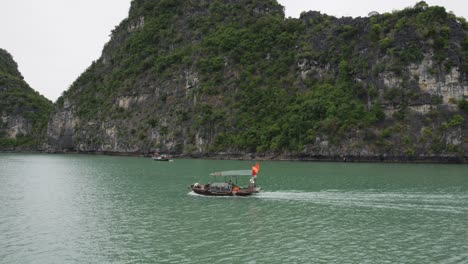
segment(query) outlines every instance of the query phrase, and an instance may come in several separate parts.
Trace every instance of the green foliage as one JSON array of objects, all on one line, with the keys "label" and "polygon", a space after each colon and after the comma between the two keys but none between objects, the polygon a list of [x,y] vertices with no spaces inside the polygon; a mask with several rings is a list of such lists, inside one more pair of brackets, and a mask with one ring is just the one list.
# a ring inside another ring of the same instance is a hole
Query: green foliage
[{"label": "green foliage", "polygon": [[155,128],[158,124],[158,120],[153,118],[152,118],[147,121],[148,125],[152,128]]},{"label": "green foliage", "polygon": [[201,71],[203,73],[209,74],[213,72],[216,72],[222,69],[224,65],[224,61],[223,58],[218,56],[219,57],[213,57],[205,59],[201,59],[199,62],[198,67]]},{"label": "green foliage", "polygon": [[463,41],[462,46],[464,52],[468,52],[468,37],[465,37]]},{"label": "green foliage", "polygon": [[18,67],[12,56],[5,50],[0,48],[0,73],[4,74],[5,75],[17,78],[22,80],[23,78],[17,68],[19,68]]},{"label": "green foliage", "polygon": [[427,127],[422,128],[421,139],[425,140],[427,139],[431,139],[433,137],[433,133],[431,129]]},{"label": "green foliage", "polygon": [[391,88],[389,89],[385,89],[384,93],[384,97],[385,99],[390,101],[399,99],[399,98],[401,95],[401,90],[397,88]]},{"label": "green foliage", "polygon": [[7,138],[3,137],[2,139],[0,136],[0,149],[4,149],[25,148],[32,148],[37,147],[38,142],[38,138],[34,138],[33,135],[28,135],[26,136],[22,135],[18,135],[17,138]]},{"label": "green foliage", "polygon": [[252,151],[282,151],[286,150],[301,151],[305,145],[313,143],[318,134],[325,134],[332,135],[333,140],[339,140],[339,137],[351,129],[362,127],[380,121],[379,111],[366,111],[364,105],[353,97],[348,88],[340,85],[321,84],[313,87],[307,91],[290,97],[280,89],[272,88],[262,91],[256,91],[251,88],[245,90],[246,94],[241,96],[249,99],[244,102],[245,106],[240,106],[239,116],[234,125],[240,130],[234,134],[228,133],[223,135],[223,140],[218,139],[218,144],[228,147],[223,144],[235,145],[240,148]]},{"label": "green foliage", "polygon": [[412,45],[402,50],[396,51],[396,53],[399,57],[401,61],[402,62],[406,65],[410,64],[411,63],[419,63],[423,58],[424,57],[422,52],[420,48],[416,46]]},{"label": "green foliage", "polygon": [[373,24],[371,27],[370,32],[370,36],[371,40],[376,41],[378,41],[383,30],[381,25],[379,24]]},{"label": "green foliage", "polygon": [[424,10],[428,8],[429,7],[427,3],[425,1],[421,1],[417,3],[416,3],[414,7],[416,8],[414,9],[419,9]]},{"label": "green foliage", "polygon": [[463,125],[464,119],[462,116],[457,114],[458,115],[454,115],[448,122],[444,122],[441,127],[443,130],[447,130],[447,129]]},{"label": "green foliage", "polygon": [[444,150],[445,146],[444,145],[440,140],[441,139],[437,139],[433,141],[431,145],[431,149],[433,153],[440,153]]},{"label": "green foliage", "polygon": [[7,123],[0,122],[0,148],[11,148],[22,147],[31,148],[36,147],[39,141],[44,135],[46,128],[49,115],[52,109],[52,103],[37,92],[31,89],[24,81],[22,76],[17,70],[17,65],[6,51],[0,49],[0,113],[11,118],[22,118],[28,123],[33,125],[29,135],[19,135],[14,139],[5,138],[6,134],[3,130],[7,128]]},{"label": "green foliage", "polygon": [[382,132],[381,134],[382,138],[386,138],[384,139],[390,138],[390,137],[392,133],[392,129],[390,128],[385,128]]},{"label": "green foliage", "polygon": [[459,126],[463,125],[464,119],[462,116],[457,114],[452,117],[448,123],[448,127],[452,127]]},{"label": "green foliage", "polygon": [[393,40],[391,38],[387,37],[384,38],[379,41],[380,50],[385,51],[390,48],[393,44]]},{"label": "green foliage", "polygon": [[400,18],[395,25],[395,29],[397,30],[401,30],[405,27],[408,26],[408,18],[404,16],[405,17]]},{"label": "green foliage", "polygon": [[[339,34],[342,39],[347,40],[351,39],[357,32],[357,28],[354,27],[350,25],[345,25],[339,28],[338,29]],[[378,31],[376,34],[380,34],[380,32],[379,29],[375,29]],[[373,28],[374,30],[374,27]]]},{"label": "green foliage", "polygon": [[408,148],[406,152],[407,155],[410,156],[414,156],[415,155],[415,151],[414,148]]},{"label": "green foliage", "polygon": [[460,100],[458,103],[458,107],[463,111],[466,113],[468,113],[468,101],[464,99]]}]

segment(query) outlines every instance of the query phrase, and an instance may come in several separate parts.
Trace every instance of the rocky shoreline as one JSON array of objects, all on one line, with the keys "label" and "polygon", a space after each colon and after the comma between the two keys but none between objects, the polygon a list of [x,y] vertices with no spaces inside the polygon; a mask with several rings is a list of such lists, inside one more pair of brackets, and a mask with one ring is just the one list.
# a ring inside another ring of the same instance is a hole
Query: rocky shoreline
[{"label": "rocky shoreline", "polygon": [[[242,153],[210,153],[208,154],[170,154],[173,158],[196,159],[229,160],[252,160],[275,161],[293,161],[316,162],[345,162],[390,163],[403,163],[426,164],[468,164],[468,156],[464,156],[446,155],[442,156],[438,155],[428,156],[394,156],[386,155],[364,156],[342,155],[331,156],[319,155],[294,155],[264,154]],[[120,156],[143,157],[151,157],[153,153],[137,152],[120,152],[98,151],[81,151],[59,150],[0,150],[0,153],[14,153],[59,154],[78,154],[99,155]]]}]

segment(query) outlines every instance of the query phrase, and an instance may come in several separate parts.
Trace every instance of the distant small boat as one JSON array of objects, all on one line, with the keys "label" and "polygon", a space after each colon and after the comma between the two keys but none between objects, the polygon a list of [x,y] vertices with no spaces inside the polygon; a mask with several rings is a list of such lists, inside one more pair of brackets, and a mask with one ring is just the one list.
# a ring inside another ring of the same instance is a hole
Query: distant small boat
[{"label": "distant small boat", "polygon": [[[220,177],[224,177],[224,182],[216,182],[204,184],[196,183],[193,184],[188,187],[190,189],[194,192],[201,195],[212,196],[246,196],[254,194],[259,192],[261,188],[256,186],[256,180],[257,174],[260,168],[258,163],[252,166],[252,171],[248,170],[226,171],[212,173],[209,175],[218,179]],[[244,177],[246,176],[250,176],[249,182],[247,187],[242,187],[238,185],[238,177]]]},{"label": "distant small boat", "polygon": [[153,160],[158,161],[173,161],[169,155],[168,155],[162,154],[164,155],[153,155],[152,158]]}]

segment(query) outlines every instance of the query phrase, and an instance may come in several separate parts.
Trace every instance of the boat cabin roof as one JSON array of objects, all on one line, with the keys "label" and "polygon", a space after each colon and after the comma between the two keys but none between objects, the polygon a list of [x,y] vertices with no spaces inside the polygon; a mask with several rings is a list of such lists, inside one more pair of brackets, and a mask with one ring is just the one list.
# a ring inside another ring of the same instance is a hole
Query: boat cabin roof
[{"label": "boat cabin roof", "polygon": [[234,170],[230,171],[226,171],[214,172],[209,175],[212,176],[218,176],[222,177],[231,176],[235,177],[238,176],[251,176],[251,173],[253,173],[249,170]]}]

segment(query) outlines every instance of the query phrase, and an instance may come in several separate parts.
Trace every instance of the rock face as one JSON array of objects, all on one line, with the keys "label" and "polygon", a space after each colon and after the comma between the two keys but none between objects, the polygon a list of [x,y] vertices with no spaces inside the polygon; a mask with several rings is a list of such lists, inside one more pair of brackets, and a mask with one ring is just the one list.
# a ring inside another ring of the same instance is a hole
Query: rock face
[{"label": "rock face", "polygon": [[417,82],[421,91],[434,95],[440,96],[444,104],[449,104],[453,100],[462,100],[468,92],[468,85],[467,80],[462,77],[458,68],[453,68],[441,75],[435,75],[429,71],[434,68],[435,63],[427,53],[420,64],[412,64],[408,69],[411,74],[413,80]]},{"label": "rock face", "polygon": [[20,135],[26,135],[31,133],[32,131],[32,124],[29,123],[24,117],[20,116],[10,116],[4,113],[4,116],[2,116],[2,121],[5,126],[6,136],[6,137],[11,139],[15,139]]},{"label": "rock face", "polygon": [[461,162],[465,160],[467,140],[466,111],[464,107],[468,94],[468,23],[439,7],[430,7],[422,2],[411,8],[390,14],[375,14],[366,18],[335,18],[315,12],[303,13],[299,19],[284,19],[284,8],[274,0],[208,1],[181,0],[169,1],[134,0],[129,15],[113,32],[111,40],[105,45],[102,54],[57,102],[48,126],[48,144],[51,149],[105,152],[167,152],[190,155],[245,154],[307,158],[394,160],[429,159],[436,157],[449,157]]},{"label": "rock face", "polygon": [[65,150],[74,150],[73,138],[75,133],[75,126],[79,123],[79,119],[75,115],[73,110],[70,105],[69,101],[65,101],[63,106],[62,111],[58,111],[54,112],[50,118],[49,124],[47,132],[49,142],[60,149]]},{"label": "rock face", "polygon": [[23,80],[22,76],[18,70],[16,63],[7,51],[0,49],[0,150],[29,149],[38,149],[44,140],[47,118],[51,109],[52,103],[29,87]]}]

